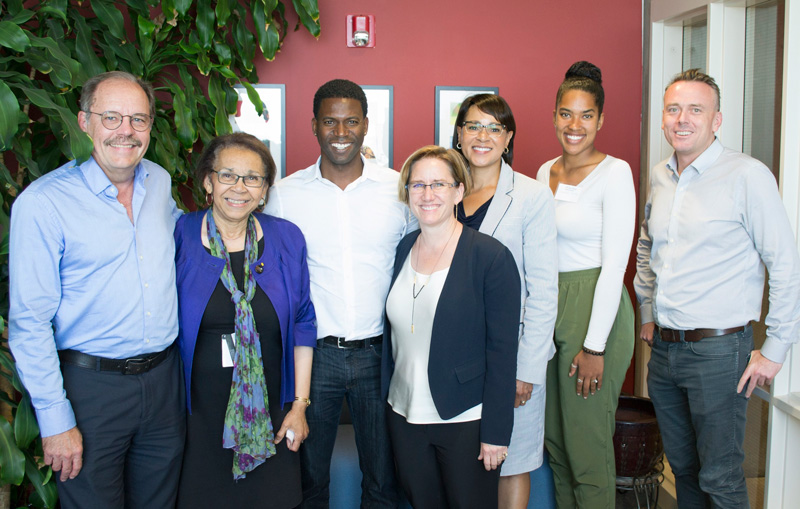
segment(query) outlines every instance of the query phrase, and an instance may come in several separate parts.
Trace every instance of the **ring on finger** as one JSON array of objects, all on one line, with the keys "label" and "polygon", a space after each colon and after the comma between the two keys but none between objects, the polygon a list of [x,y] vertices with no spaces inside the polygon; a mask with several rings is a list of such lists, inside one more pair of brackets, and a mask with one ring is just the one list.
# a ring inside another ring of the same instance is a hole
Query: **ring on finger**
[{"label": "ring on finger", "polygon": [[595,378],[592,382],[592,383],[597,384],[599,383],[598,379]]},{"label": "ring on finger", "polygon": [[579,366],[573,363],[571,363],[571,368],[575,369],[579,368],[577,367]]},{"label": "ring on finger", "polygon": [[583,379],[578,378],[577,381],[578,384],[583,383]]}]

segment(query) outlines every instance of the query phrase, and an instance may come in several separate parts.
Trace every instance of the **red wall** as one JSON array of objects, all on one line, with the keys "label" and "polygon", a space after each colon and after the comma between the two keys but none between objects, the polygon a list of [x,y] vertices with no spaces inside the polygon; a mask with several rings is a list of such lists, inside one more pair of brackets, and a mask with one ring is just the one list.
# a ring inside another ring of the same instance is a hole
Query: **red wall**
[{"label": "red wall", "polygon": [[[639,178],[642,72],[642,2],[630,0],[580,0],[569,2],[534,0],[404,0],[320,0],[322,34],[317,41],[305,31],[290,32],[280,53],[273,62],[261,62],[258,67],[261,82],[286,84],[286,128],[287,174],[314,163],[320,151],[311,129],[313,95],[320,85],[333,78],[346,78],[363,85],[394,85],[394,168],[399,168],[407,156],[421,146],[434,143],[435,86],[496,86],[513,110],[517,124],[514,169],[533,177],[543,162],[560,154],[552,123],[555,94],[567,68],[576,60],[587,60],[602,68],[606,95],[604,126],[595,143],[600,150],[629,162],[637,190]],[[346,19],[347,14],[374,14],[377,46],[369,49],[345,47]],[[632,368],[622,390],[633,393]],[[630,264],[625,278],[629,288],[636,267]],[[296,20],[293,14],[288,20],[292,28]]]},{"label": "red wall", "polygon": [[[409,154],[419,147],[434,142],[434,86],[496,86],[513,109],[517,125],[514,169],[533,176],[541,163],[561,153],[551,124],[555,93],[567,68],[576,60],[589,60],[602,68],[606,93],[605,123],[596,143],[599,149],[629,162],[638,184],[642,66],[641,1],[621,0],[562,2],[534,0],[479,1],[475,0],[415,0],[397,1],[375,0],[320,0],[322,34],[318,41],[303,30],[287,34],[285,45],[273,62],[261,62],[258,68],[261,82],[286,84],[287,174],[312,164],[320,152],[310,129],[314,91],[328,79],[346,78],[363,85],[394,85],[394,167],[398,169]],[[370,49],[345,47],[346,14],[374,14],[377,46]],[[296,18],[289,18],[291,30]]]}]

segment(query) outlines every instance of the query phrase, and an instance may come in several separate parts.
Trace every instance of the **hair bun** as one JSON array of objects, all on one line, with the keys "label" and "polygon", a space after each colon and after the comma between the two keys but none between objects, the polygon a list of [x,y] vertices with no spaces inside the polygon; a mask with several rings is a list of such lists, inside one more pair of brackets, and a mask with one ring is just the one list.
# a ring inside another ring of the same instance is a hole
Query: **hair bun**
[{"label": "hair bun", "polygon": [[587,78],[597,82],[598,84],[602,84],[602,76],[600,68],[589,62],[585,61],[577,61],[568,70],[565,75],[565,80],[572,78]]}]

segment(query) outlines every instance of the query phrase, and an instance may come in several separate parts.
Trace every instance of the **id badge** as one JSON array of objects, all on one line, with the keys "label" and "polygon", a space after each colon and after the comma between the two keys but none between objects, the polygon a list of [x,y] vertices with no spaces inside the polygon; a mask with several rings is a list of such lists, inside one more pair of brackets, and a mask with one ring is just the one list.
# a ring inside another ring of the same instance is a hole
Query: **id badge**
[{"label": "id badge", "polygon": [[233,360],[235,357],[236,339],[235,332],[230,334],[223,334],[221,339],[222,355],[222,367],[225,368],[234,366]]},{"label": "id badge", "polygon": [[574,203],[578,202],[581,194],[581,190],[579,187],[561,183],[559,183],[555,194],[554,199],[556,200]]}]

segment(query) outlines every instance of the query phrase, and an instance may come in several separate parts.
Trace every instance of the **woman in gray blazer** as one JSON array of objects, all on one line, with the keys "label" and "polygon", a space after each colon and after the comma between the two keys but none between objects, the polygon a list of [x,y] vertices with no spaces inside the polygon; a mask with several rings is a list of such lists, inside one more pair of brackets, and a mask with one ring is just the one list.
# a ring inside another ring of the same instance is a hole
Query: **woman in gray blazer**
[{"label": "woman in gray blazer", "polygon": [[473,189],[457,207],[458,219],[461,223],[500,240],[513,254],[522,283],[520,297],[522,307],[519,323],[519,338],[514,425],[506,462],[502,465],[499,489],[499,506],[505,508],[526,508],[530,494],[530,472],[542,466],[545,402],[545,384],[547,364],[555,351],[552,339],[557,310],[557,262],[556,233],[553,198],[546,186],[511,169],[516,125],[511,109],[503,98],[492,94],[479,94],[467,98],[462,104],[458,113],[453,140],[456,148],[468,160]]}]

